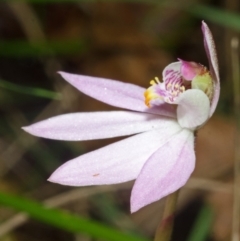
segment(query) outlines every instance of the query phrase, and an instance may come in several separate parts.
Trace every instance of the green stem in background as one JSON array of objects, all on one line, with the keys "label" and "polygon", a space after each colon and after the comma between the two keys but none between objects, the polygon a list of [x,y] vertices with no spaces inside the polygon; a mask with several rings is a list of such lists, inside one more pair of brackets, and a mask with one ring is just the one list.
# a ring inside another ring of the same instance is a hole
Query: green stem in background
[{"label": "green stem in background", "polygon": [[165,205],[162,219],[156,231],[154,241],[170,241],[172,233],[174,221],[175,214],[177,201],[179,190],[171,194],[166,198],[166,202]]},{"label": "green stem in background", "polygon": [[36,96],[44,98],[52,99],[56,100],[60,100],[61,98],[61,94],[55,92],[42,89],[38,88],[30,87],[25,87],[21,85],[14,84],[10,82],[3,80],[0,79],[0,88],[3,88],[12,91],[24,94]]},{"label": "green stem in background", "polygon": [[236,124],[235,140],[234,151],[234,184],[233,191],[234,189],[233,196],[233,210],[232,233],[232,241],[239,241],[240,239],[240,228],[239,230],[240,224],[240,195],[239,191],[240,181],[240,151],[239,147],[240,143],[240,82],[239,77],[240,79],[239,62],[239,42],[238,38],[233,38],[231,42],[231,46],[232,52],[231,51],[232,63],[233,86],[234,102],[234,113]]}]

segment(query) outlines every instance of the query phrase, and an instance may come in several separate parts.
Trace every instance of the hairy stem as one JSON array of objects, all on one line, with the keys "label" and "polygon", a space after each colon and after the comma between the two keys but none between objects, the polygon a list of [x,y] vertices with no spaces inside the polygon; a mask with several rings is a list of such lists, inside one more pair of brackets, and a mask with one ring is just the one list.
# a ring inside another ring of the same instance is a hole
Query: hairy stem
[{"label": "hairy stem", "polygon": [[169,241],[171,238],[171,236],[173,228],[175,213],[177,201],[179,190],[171,194],[167,197],[165,205],[162,219],[156,231],[154,241]]}]

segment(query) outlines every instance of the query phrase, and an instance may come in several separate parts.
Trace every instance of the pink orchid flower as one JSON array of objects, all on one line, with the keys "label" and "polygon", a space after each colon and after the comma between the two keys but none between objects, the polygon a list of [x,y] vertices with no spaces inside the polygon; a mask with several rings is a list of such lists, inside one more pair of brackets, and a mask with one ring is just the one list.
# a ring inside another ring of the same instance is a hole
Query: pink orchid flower
[{"label": "pink orchid flower", "polygon": [[100,139],[121,136],[134,135],[128,138],[83,155],[67,162],[56,170],[48,180],[52,182],[72,186],[83,186],[121,183],[136,179],[131,196],[131,212],[135,212],[141,208],[164,197],[177,190],[185,184],[195,167],[194,132],[210,118],[215,110],[219,97],[220,89],[218,65],[214,42],[210,31],[206,23],[202,21],[202,27],[205,48],[209,61],[210,72],[206,67],[196,63],[180,60],[167,66],[163,71],[163,83],[156,78],[150,82],[151,86],[146,90],[142,87],[113,80],[78,75],[60,72],[63,78],[83,93],[110,105],[129,110],[85,113],[75,113],[56,116],[24,128],[22,129],[36,136],[53,139],[74,141]]}]

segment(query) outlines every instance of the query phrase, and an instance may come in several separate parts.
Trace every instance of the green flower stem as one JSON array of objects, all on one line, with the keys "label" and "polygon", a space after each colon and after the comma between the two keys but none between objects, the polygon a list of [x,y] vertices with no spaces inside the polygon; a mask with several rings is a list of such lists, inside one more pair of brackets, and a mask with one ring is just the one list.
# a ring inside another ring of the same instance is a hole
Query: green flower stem
[{"label": "green flower stem", "polygon": [[176,207],[179,190],[171,194],[167,197],[165,205],[162,219],[156,231],[154,241],[170,241],[172,233],[174,221]]}]

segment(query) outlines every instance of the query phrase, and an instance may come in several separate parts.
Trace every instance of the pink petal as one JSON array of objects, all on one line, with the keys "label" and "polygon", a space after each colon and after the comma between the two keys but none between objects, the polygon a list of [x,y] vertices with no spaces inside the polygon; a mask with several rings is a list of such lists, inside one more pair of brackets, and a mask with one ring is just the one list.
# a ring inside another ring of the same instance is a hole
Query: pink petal
[{"label": "pink petal", "polygon": [[209,116],[210,107],[210,103],[209,99],[205,93],[203,91],[195,89],[191,89],[186,91],[181,94],[177,100],[178,105],[177,110],[177,118],[179,123],[181,127],[186,128],[194,129],[198,127],[208,120]]},{"label": "pink petal", "polygon": [[176,116],[175,111],[173,107],[163,102],[158,108],[149,108],[145,105],[144,100],[144,95],[145,89],[141,87],[131,84],[121,82],[114,80],[79,75],[71,74],[63,72],[59,72],[64,79],[83,93],[107,104],[121,108],[137,111],[144,112],[153,113],[165,116],[174,117]]},{"label": "pink petal", "polygon": [[212,34],[206,23],[203,20],[202,22],[202,30],[204,37],[204,46],[208,57],[210,70],[212,77],[214,81],[214,90],[213,97],[210,110],[210,117],[211,117],[215,110],[219,99],[220,91],[220,82],[219,71],[218,62],[215,44],[213,38]]},{"label": "pink petal", "polygon": [[131,212],[135,212],[141,208],[166,196],[174,192],[184,185],[193,171],[195,164],[194,141],[193,133],[187,129],[183,129],[180,133],[178,133],[174,136],[164,145],[159,148],[148,160],[141,171],[134,185],[131,196]]},{"label": "pink petal", "polygon": [[49,181],[65,185],[76,186],[111,184],[124,182],[135,179],[137,177],[145,162],[158,148],[168,141],[169,138],[181,130],[180,126],[176,122],[168,121],[164,121],[163,128],[157,130],[151,131],[136,135],[112,144],[81,156],[70,161],[61,166],[53,173],[49,179]]},{"label": "pink petal", "polygon": [[166,117],[161,117],[161,121],[159,115],[126,111],[109,111],[107,112],[100,112],[78,113],[67,114],[54,117],[39,122],[27,127],[24,127],[23,129],[33,135],[51,139],[64,140],[76,141],[81,140],[89,140],[107,138],[115,137],[119,136],[130,135],[147,131],[157,129],[164,127],[166,123],[175,122]]},{"label": "pink petal", "polygon": [[193,80],[193,79],[197,74],[201,73],[201,72],[203,68],[203,66],[197,63],[193,62],[185,61],[178,58],[178,59],[181,63],[181,74],[184,78],[184,79],[189,81]]},{"label": "pink petal", "polygon": [[165,67],[162,74],[163,76],[163,81],[166,82],[166,86],[170,80],[171,83],[173,83],[177,82],[181,80],[181,65],[182,65],[180,61],[172,63]]}]

